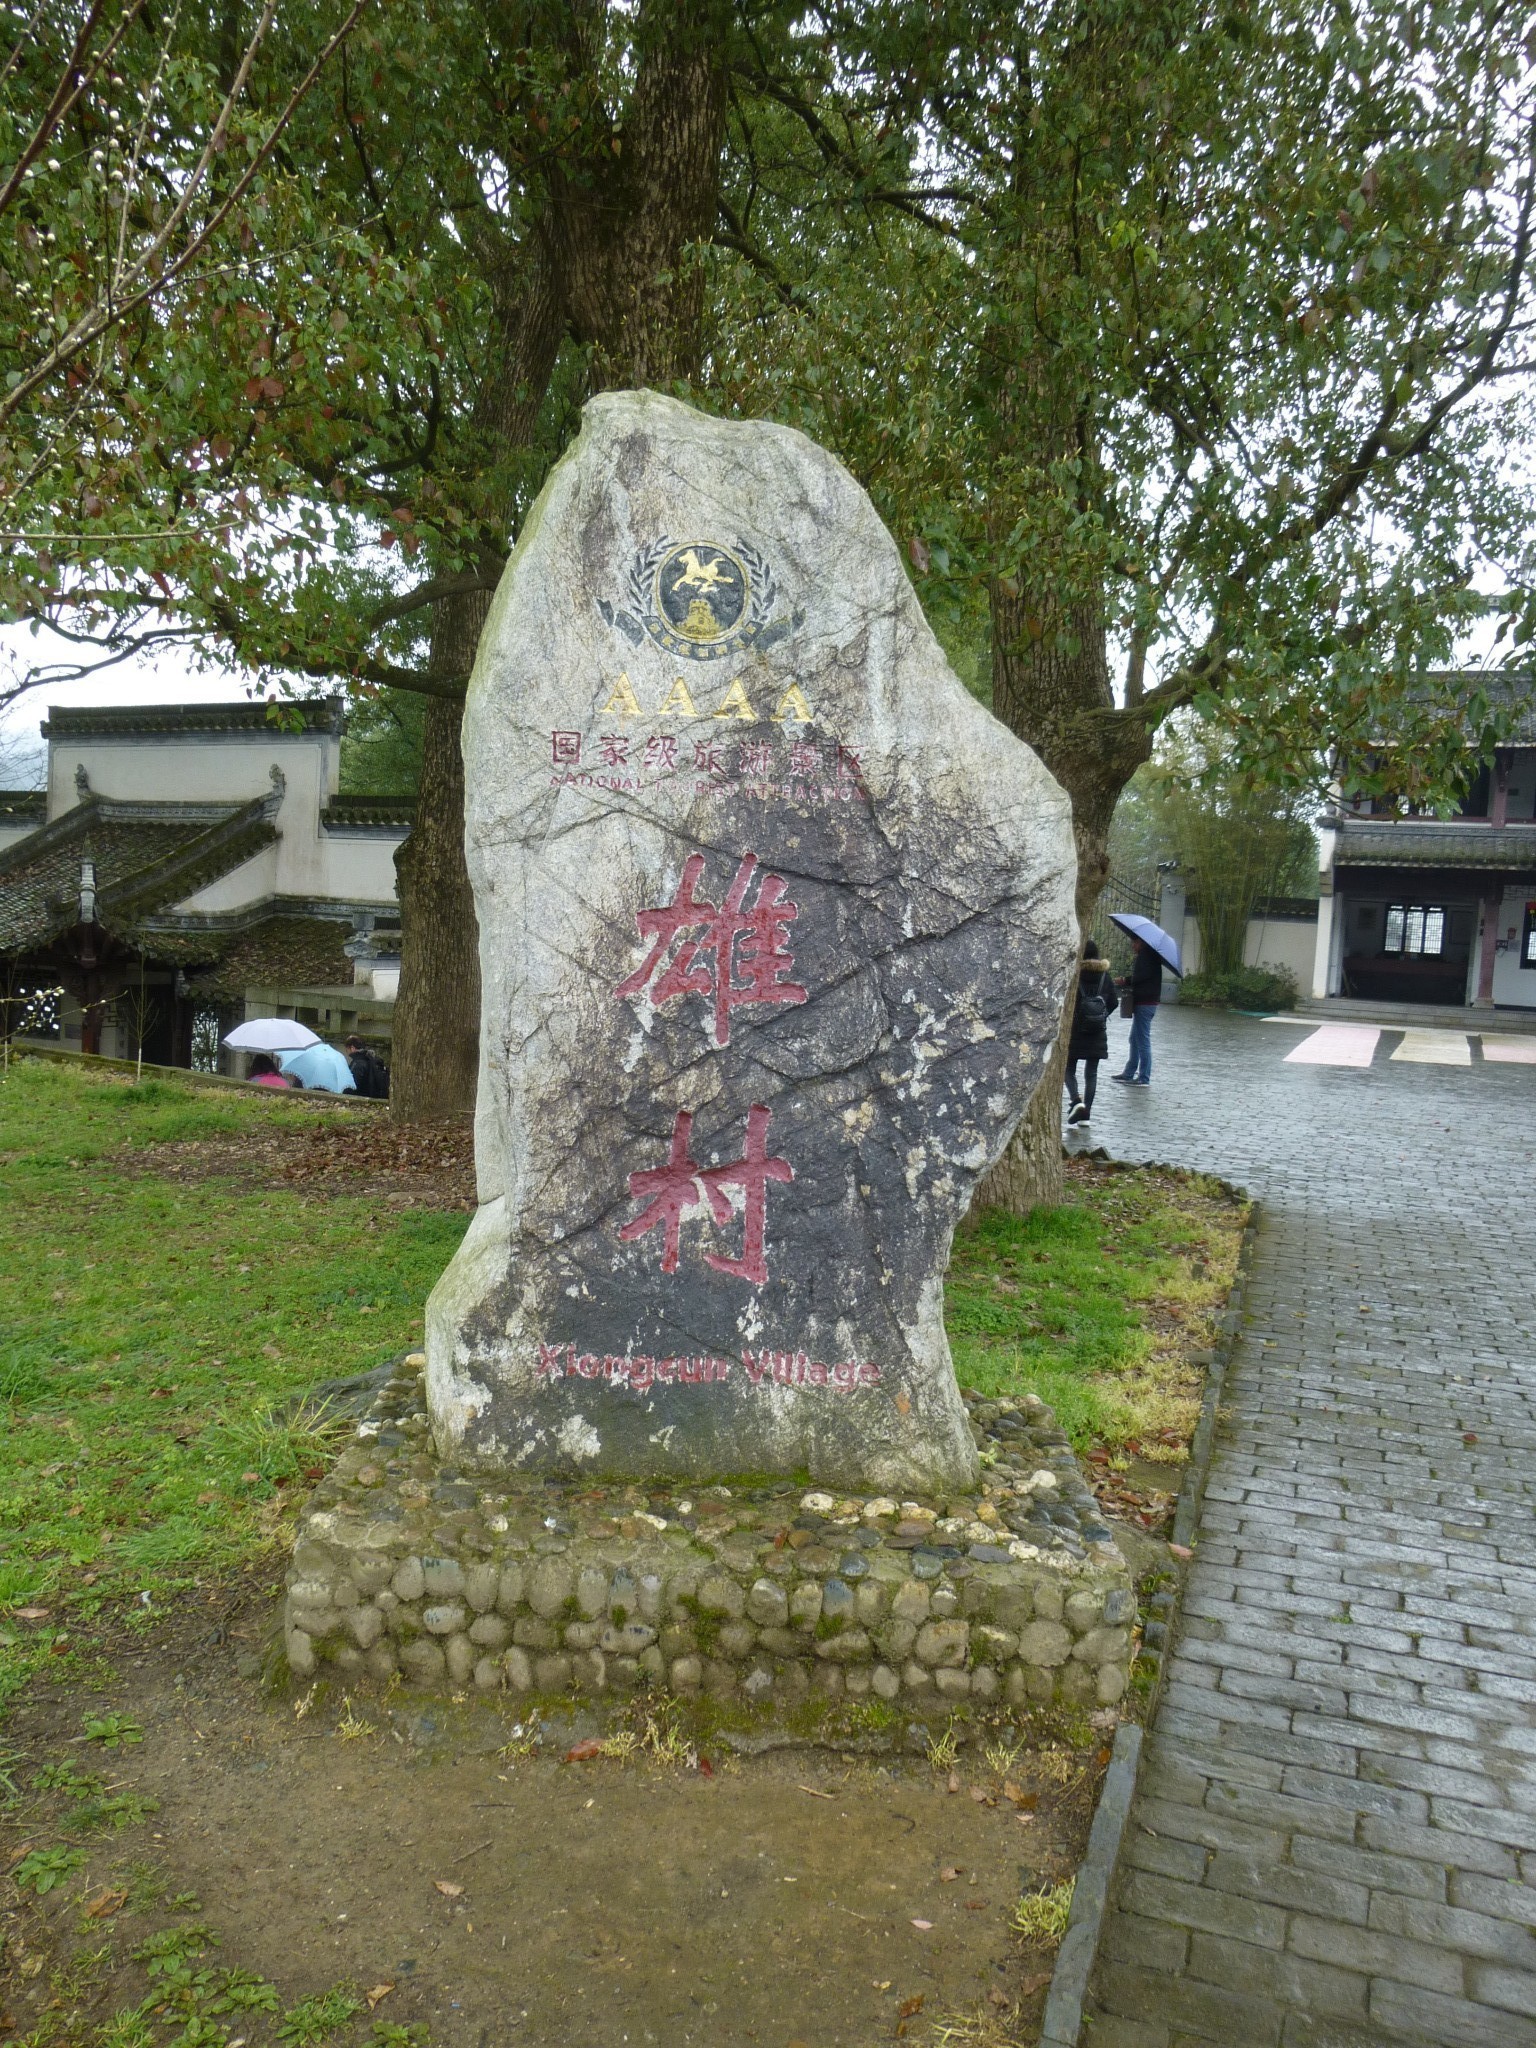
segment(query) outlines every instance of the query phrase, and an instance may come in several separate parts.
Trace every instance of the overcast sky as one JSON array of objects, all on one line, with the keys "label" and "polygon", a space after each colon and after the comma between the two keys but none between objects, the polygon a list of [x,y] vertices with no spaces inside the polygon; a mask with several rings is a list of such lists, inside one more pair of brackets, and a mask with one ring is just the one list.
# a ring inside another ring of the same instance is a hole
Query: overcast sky
[{"label": "overcast sky", "polygon": [[[123,662],[84,682],[39,686],[0,714],[0,787],[42,786],[46,748],[38,730],[51,705],[73,707],[118,704],[248,700],[248,684],[234,671],[201,670],[181,650],[167,649],[150,658]],[[52,634],[21,627],[0,627],[0,689],[7,687],[29,666],[47,659],[70,661],[81,651]]]}]

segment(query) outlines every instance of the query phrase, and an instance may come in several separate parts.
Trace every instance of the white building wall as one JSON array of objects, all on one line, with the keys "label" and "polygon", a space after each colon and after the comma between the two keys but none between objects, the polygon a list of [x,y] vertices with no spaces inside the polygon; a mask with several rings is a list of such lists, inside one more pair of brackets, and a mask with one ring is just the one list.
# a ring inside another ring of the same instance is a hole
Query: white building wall
[{"label": "white building wall", "polygon": [[75,771],[83,766],[94,794],[125,801],[244,802],[271,791],[271,767],[278,766],[286,781],[285,811],[292,817],[310,817],[318,833],[318,812],[339,785],[339,739],[327,732],[284,733],[274,730],[252,734],[158,733],[54,737],[49,744],[48,817],[50,822],[79,803]]},{"label": "white building wall", "polygon": [[264,901],[278,892],[280,843],[265,847],[254,857],[175,905],[176,913],[216,913],[240,910]]},{"label": "white building wall", "polygon": [[[1306,994],[1312,985],[1319,924],[1310,919],[1250,918],[1245,936],[1244,961],[1249,967],[1268,966],[1288,969],[1296,978],[1299,992]],[[1186,910],[1179,939],[1185,974],[1199,973],[1202,963],[1202,943],[1197,917]]]},{"label": "white building wall", "polygon": [[1536,968],[1523,968],[1520,963],[1520,947],[1525,927],[1526,905],[1536,901],[1536,882],[1529,887],[1506,888],[1503,896],[1497,936],[1505,948],[1495,955],[1492,996],[1494,1004],[1536,1008]]},{"label": "white building wall", "polygon": [[1317,942],[1318,921],[1312,919],[1250,919],[1247,929],[1244,954],[1248,966],[1270,966],[1287,970],[1295,977],[1299,992],[1306,994],[1312,983]]},{"label": "white building wall", "polygon": [[404,833],[385,838],[337,837],[319,831],[307,833],[304,819],[290,820],[287,800],[276,822],[283,837],[240,867],[219,878],[175,906],[179,913],[219,913],[243,909],[274,895],[351,902],[390,904],[396,900],[394,852]]},{"label": "white building wall", "polygon": [[319,893],[347,900],[394,903],[396,896],[395,852],[406,836],[403,830],[386,836],[338,835],[321,832],[321,868],[326,885]]}]

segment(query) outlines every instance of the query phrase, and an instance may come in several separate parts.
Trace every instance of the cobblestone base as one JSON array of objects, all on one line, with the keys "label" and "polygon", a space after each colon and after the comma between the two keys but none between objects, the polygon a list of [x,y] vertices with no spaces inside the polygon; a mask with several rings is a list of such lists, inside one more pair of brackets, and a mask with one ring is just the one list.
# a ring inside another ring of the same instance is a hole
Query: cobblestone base
[{"label": "cobblestone base", "polygon": [[288,1665],[301,1681],[327,1669],[351,1683],[395,1677],[424,1688],[600,1693],[654,1688],[791,1707],[809,1695],[899,1702],[904,1712],[950,1713],[963,1704],[1113,1706],[1127,1686],[1134,1602],[1128,1569],[1049,1410],[1036,1400],[968,1402],[987,1477],[978,1496],[929,1502],[835,1496],[775,1482],[685,1489],[474,1479],[440,1465],[431,1448],[416,1353],[388,1383],[337,1466],[308,1502],[297,1536],[284,1613]]}]

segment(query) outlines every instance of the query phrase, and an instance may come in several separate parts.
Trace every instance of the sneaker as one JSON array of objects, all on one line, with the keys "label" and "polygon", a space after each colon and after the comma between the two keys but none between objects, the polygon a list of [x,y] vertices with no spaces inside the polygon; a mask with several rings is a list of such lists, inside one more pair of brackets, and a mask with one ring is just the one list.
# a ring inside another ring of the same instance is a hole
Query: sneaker
[{"label": "sneaker", "polygon": [[1066,1119],[1068,1126],[1078,1126],[1088,1122],[1088,1112],[1080,1101],[1072,1104]]},{"label": "sneaker", "polygon": [[1125,1084],[1132,1084],[1136,1078],[1128,1072],[1121,1072],[1108,1077],[1115,1082]]}]

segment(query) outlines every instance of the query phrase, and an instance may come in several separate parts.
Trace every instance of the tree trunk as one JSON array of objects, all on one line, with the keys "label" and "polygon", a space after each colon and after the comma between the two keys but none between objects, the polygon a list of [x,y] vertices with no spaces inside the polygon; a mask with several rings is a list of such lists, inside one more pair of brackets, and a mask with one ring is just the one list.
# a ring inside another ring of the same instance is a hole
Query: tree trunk
[{"label": "tree trunk", "polygon": [[[464,849],[464,771],[461,746],[462,700],[428,697],[414,829],[395,855],[402,922],[401,981],[393,1022],[391,1111],[403,1123],[469,1113],[476,1102],[480,995],[477,924]],[[564,329],[544,246],[536,233],[517,277],[493,279],[503,349],[476,402],[476,425],[504,451],[528,443],[551,376]],[[473,590],[441,601],[435,606],[429,669],[438,676],[466,675],[471,670],[491,594]]]},{"label": "tree trunk", "polygon": [[[706,5],[651,11],[659,29],[642,59],[617,155],[603,134],[584,164],[553,177],[547,208],[529,238],[526,266],[497,297],[505,344],[477,404],[477,423],[491,446],[504,454],[528,443],[565,333],[593,346],[592,378],[599,389],[664,383],[691,373],[699,354],[703,280],[686,266],[686,246],[707,232],[715,212],[724,129],[725,76]],[[415,827],[396,858],[402,910],[402,974],[394,1028],[393,1113],[404,1122],[468,1112],[474,1106],[478,1074],[479,988],[477,929],[464,855],[464,773],[460,742],[461,706],[430,698]],[[433,627],[432,668],[438,674],[464,674],[471,668],[490,598],[478,592],[440,602]]]},{"label": "tree trunk", "polygon": [[[1077,856],[1076,910],[1081,933],[1092,935],[1092,920],[1108,874],[1108,835],[1119,793],[1151,748],[1144,723],[1115,709],[1109,682],[1102,606],[1088,601],[1063,616],[1038,592],[1031,599],[995,584],[992,593],[994,706],[999,716],[1036,750],[1070,797]],[[978,1186],[972,1210],[1000,1206],[1020,1215],[1062,1200],[1062,1086],[1075,982],[1069,982],[1068,999],[1055,1049],[1008,1150]]]},{"label": "tree trunk", "polygon": [[[391,1114],[405,1122],[437,1120],[473,1109],[477,1087],[480,990],[477,923],[464,852],[464,772],[460,738],[462,704],[435,696],[427,700],[416,825],[395,856],[402,921],[402,968],[392,1030]],[[479,593],[441,607],[433,656],[472,658],[488,603]]]}]

